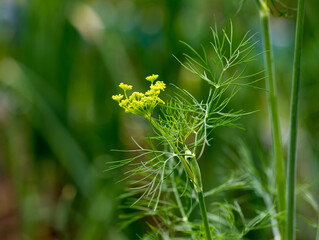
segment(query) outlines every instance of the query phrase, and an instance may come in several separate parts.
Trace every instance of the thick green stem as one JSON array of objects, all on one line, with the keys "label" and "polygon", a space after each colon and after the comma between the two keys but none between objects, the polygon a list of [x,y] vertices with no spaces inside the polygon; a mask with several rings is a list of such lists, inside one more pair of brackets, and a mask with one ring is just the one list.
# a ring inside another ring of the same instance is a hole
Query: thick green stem
[{"label": "thick green stem", "polygon": [[299,102],[300,80],[301,57],[302,45],[303,26],[304,12],[304,0],[299,0],[298,4],[297,23],[295,39],[295,53],[294,57],[293,78],[293,84],[291,94],[290,124],[290,136],[288,152],[288,158],[287,197],[287,223],[286,227],[288,240],[295,240],[295,193],[296,171],[296,158],[297,138],[298,122]]},{"label": "thick green stem", "polygon": [[[178,193],[178,192],[175,181],[175,176],[174,172],[169,176],[171,176],[171,180],[173,193],[175,197],[176,201],[177,204],[182,217],[182,219],[184,222],[188,222],[188,217],[185,212],[183,206],[182,202]],[[196,239],[195,235],[192,232],[191,236],[192,238],[190,239]],[[173,169],[173,164],[171,160],[170,164],[170,168]],[[191,231],[192,230],[191,227],[187,227],[187,230]]]},{"label": "thick green stem", "polygon": [[199,204],[201,213],[204,226],[206,234],[206,238],[207,240],[211,240],[212,239],[209,225],[207,213],[204,197],[203,191],[199,191],[201,192],[197,192],[198,196]]},{"label": "thick green stem", "polygon": [[[260,8],[261,19],[262,23],[263,37],[263,45],[265,53],[265,64],[268,77],[266,83],[268,91],[269,111],[270,109],[271,127],[273,144],[273,148],[276,170],[276,178],[277,195],[278,211],[283,213],[286,209],[286,205],[285,194],[286,190],[285,179],[285,167],[281,139],[280,125],[278,112],[276,88],[275,84],[274,67],[273,55],[272,50],[270,38],[269,19],[269,8],[266,1],[258,0],[257,2]],[[285,220],[280,225],[282,239],[285,239]]]},{"label": "thick green stem", "polygon": [[205,229],[206,237],[207,240],[211,240],[212,239],[210,229],[205,202],[203,192],[203,188],[202,184],[201,173],[197,160],[195,156],[190,156],[189,159],[190,167],[193,173],[195,178],[193,182],[195,189],[198,195],[198,199],[201,213],[203,224]]}]

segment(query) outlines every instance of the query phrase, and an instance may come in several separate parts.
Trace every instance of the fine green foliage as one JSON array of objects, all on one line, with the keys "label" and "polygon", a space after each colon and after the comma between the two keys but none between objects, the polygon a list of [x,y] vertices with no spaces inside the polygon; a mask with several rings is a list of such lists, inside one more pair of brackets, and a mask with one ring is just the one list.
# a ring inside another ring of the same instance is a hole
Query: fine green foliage
[{"label": "fine green foliage", "polygon": [[[214,54],[210,57],[202,45],[202,55],[188,44],[183,42],[190,52],[184,54],[185,60],[177,59],[185,68],[207,82],[210,87],[206,99],[199,101],[189,92],[176,86],[174,95],[169,97],[160,104],[158,114],[144,114],[134,111],[129,112],[143,116],[150,122],[155,136],[145,138],[147,146],[143,146],[133,139],[137,149],[123,151],[136,155],[129,158],[113,162],[107,171],[126,166],[125,176],[122,180],[130,181],[130,187],[122,197],[123,201],[123,208],[130,206],[133,213],[121,215],[123,228],[135,221],[143,219],[149,223],[149,232],[141,238],[148,239],[204,239],[242,239],[248,232],[264,226],[265,223],[269,222],[271,210],[262,211],[254,219],[246,220],[238,203],[215,203],[209,206],[214,212],[208,213],[204,197],[232,189],[246,189],[249,185],[246,178],[235,178],[227,182],[216,189],[203,193],[203,189],[200,169],[197,162],[211,142],[213,130],[219,127],[237,127],[236,121],[246,113],[241,110],[233,110],[229,108],[229,103],[241,87],[255,87],[251,84],[263,78],[257,78],[263,71],[252,74],[246,74],[246,65],[255,59],[256,55],[252,53],[257,42],[251,43],[254,36],[247,33],[236,46],[233,42],[233,27],[231,22],[229,34],[224,28],[220,36],[216,26],[211,29],[213,39],[211,44]],[[199,207],[202,218],[202,223],[195,217]],[[155,77],[151,84],[151,90],[158,75],[153,75],[145,79]],[[123,96],[115,95],[113,99],[120,102]],[[234,215],[238,215],[242,218],[239,225]],[[217,217],[217,213],[222,215]]]},{"label": "fine green foliage", "polygon": [[[210,43],[214,51],[214,56],[208,57],[205,49],[202,45],[202,55],[186,43],[182,42],[190,51],[192,55],[184,53],[186,63],[184,63],[178,59],[177,59],[186,69],[195,74],[208,83],[216,88],[233,86],[250,87],[257,88],[251,85],[262,79],[260,78],[256,78],[262,71],[247,76],[246,72],[247,63],[252,61],[260,54],[252,54],[254,48],[258,41],[251,43],[251,41],[256,34],[251,35],[247,32],[236,46],[233,41],[233,26],[231,21],[230,24],[230,31],[228,34],[225,29],[222,29],[222,33],[220,37],[216,23],[211,29],[213,39]],[[240,80],[255,78],[255,81],[243,82]]]}]

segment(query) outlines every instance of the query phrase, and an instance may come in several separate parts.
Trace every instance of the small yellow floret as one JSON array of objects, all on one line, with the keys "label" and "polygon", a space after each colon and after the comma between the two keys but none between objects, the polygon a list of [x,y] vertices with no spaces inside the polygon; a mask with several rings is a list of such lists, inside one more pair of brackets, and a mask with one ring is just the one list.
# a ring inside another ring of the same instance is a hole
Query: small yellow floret
[{"label": "small yellow floret", "polygon": [[121,94],[117,94],[119,95],[113,95],[112,98],[114,100],[120,102],[120,101],[123,97],[123,95]]},{"label": "small yellow floret", "polygon": [[127,107],[128,103],[129,105],[129,100],[127,99],[123,100],[119,103],[119,106],[124,108]]},{"label": "small yellow floret", "polygon": [[156,84],[151,86],[151,89],[154,90],[160,90],[164,91],[164,90],[166,87],[165,83],[163,81],[160,81],[156,82]]},{"label": "small yellow floret", "polygon": [[124,84],[125,83],[121,83],[120,82],[119,87],[125,91],[127,90],[131,90],[132,89],[132,85]]},{"label": "small yellow floret", "polygon": [[138,101],[134,100],[132,103],[132,107],[137,108],[142,108],[144,104],[140,101]]},{"label": "small yellow floret", "polygon": [[152,75],[146,77],[145,79],[153,83],[158,77],[160,75],[156,75],[152,74]]},{"label": "small yellow floret", "polygon": [[146,96],[142,98],[141,101],[146,104],[148,104],[152,103],[155,99],[155,97],[153,96]]},{"label": "small yellow floret", "polygon": [[145,96],[144,95],[144,94],[140,92],[133,92],[131,96],[130,95],[130,99],[132,96],[133,99],[138,98],[139,99]]},{"label": "small yellow floret", "polygon": [[147,95],[154,95],[155,94],[154,90],[149,90],[144,94]]}]

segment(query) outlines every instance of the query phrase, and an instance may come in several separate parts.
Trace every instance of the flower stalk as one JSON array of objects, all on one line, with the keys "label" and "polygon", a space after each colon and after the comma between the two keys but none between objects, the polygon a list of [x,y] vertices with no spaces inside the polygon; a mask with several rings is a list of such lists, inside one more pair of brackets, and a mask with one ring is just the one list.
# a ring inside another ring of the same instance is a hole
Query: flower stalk
[{"label": "flower stalk", "polygon": [[[203,191],[200,169],[196,158],[194,155],[191,155],[190,160],[190,165],[195,177],[194,182],[193,180],[194,187],[197,193],[198,200],[202,218],[203,224],[205,229],[206,237],[207,240],[211,240],[212,238],[209,224],[206,207]],[[189,151],[188,149],[189,153],[192,153]]]},{"label": "flower stalk", "polygon": [[210,229],[208,220],[206,207],[204,197],[203,191],[199,191],[201,192],[197,192],[197,194],[199,202],[200,209],[202,217],[205,230],[207,240],[211,240],[212,239]]},{"label": "flower stalk", "polygon": [[[273,54],[270,37],[269,20],[270,10],[267,1],[261,0],[257,0],[260,11],[262,25],[263,37],[263,46],[265,53],[265,66],[267,74],[266,82],[268,93],[268,97],[271,125],[272,136],[273,144],[273,150],[275,162],[276,170],[276,178],[277,196],[278,212],[285,212],[286,208],[285,192],[286,192],[285,174],[285,170],[283,154],[281,138],[280,126],[277,100],[278,102],[278,97],[277,97],[274,65]],[[285,240],[285,231],[284,229],[285,225],[285,221],[280,222],[281,238]]]},{"label": "flower stalk", "polygon": [[299,103],[300,81],[301,57],[302,47],[303,25],[305,8],[304,10],[304,0],[298,0],[298,8],[296,29],[295,40],[295,51],[294,56],[293,75],[293,79],[291,95],[290,123],[290,135],[288,151],[288,158],[287,181],[287,221],[286,225],[287,235],[287,240],[295,240],[295,210],[296,206],[295,199],[296,198],[295,193],[296,178],[297,160],[296,154],[297,148],[297,141],[298,121]]}]

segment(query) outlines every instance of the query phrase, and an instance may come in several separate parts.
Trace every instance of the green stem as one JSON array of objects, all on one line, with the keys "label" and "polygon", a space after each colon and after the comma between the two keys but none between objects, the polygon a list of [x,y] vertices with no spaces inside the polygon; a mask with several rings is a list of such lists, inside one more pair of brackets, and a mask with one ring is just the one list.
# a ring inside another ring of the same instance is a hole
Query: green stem
[{"label": "green stem", "polygon": [[211,240],[212,239],[210,229],[205,202],[203,193],[203,189],[201,176],[201,172],[196,158],[194,157],[196,156],[192,156],[189,161],[190,163],[190,167],[194,173],[195,179],[193,182],[194,186],[198,196],[199,203],[202,219],[205,230],[207,240]]},{"label": "green stem", "polygon": [[198,193],[197,191],[199,203],[201,213],[204,226],[205,227],[206,237],[207,240],[211,240],[212,239],[209,225],[207,213],[204,197],[203,191],[199,191]]},{"label": "green stem", "polygon": [[[182,202],[177,189],[175,181],[175,176],[174,172],[169,176],[171,176],[171,180],[173,193],[176,200],[177,205],[182,217],[182,219],[186,224],[188,221],[188,217],[184,210]],[[187,225],[187,231],[193,232],[192,231],[191,226]],[[191,239],[196,239],[196,237],[192,232],[191,237]],[[170,167],[173,168],[173,164],[171,161]]]},{"label": "green stem", "polygon": [[[185,156],[185,158],[182,156],[178,156],[182,163],[188,175],[188,176],[191,180],[198,195],[198,197],[200,208],[202,219],[204,226],[206,234],[206,238],[207,240],[211,240],[212,239],[211,235],[210,230],[208,219],[204,197],[202,189],[201,173],[195,157],[189,157],[191,160],[190,164],[187,160]],[[173,150],[177,155],[179,152],[175,145],[170,141],[167,135],[153,118],[148,118],[148,119],[153,126],[160,132],[161,132],[166,139]]]},{"label": "green stem", "polygon": [[[161,128],[155,120],[152,117],[148,118],[148,119],[153,126],[161,133],[162,133],[165,138],[168,142],[170,146],[177,155],[179,152],[175,145],[170,141],[168,136],[167,135]],[[193,173],[189,166],[189,165],[184,157],[178,155],[178,157],[181,161],[188,175],[193,182],[195,178]]]},{"label": "green stem", "polygon": [[[278,212],[284,212],[286,209],[286,203],[285,194],[286,190],[285,179],[285,170],[282,146],[281,139],[280,124],[279,119],[277,101],[277,95],[275,83],[273,54],[270,39],[269,20],[269,8],[266,1],[262,0],[257,0],[260,10],[262,24],[263,36],[263,45],[265,53],[265,64],[268,77],[266,83],[268,91],[268,97],[270,113],[273,145],[273,149],[276,169],[276,178],[277,194]],[[280,223],[280,227],[282,239],[285,239],[285,221]]]},{"label": "green stem", "polygon": [[[183,219],[183,221],[187,221],[188,219],[188,218],[185,212],[179,195],[177,189],[175,181],[175,176],[174,172],[170,175],[171,177],[171,181],[172,185],[173,193],[175,197],[178,207]],[[172,164],[171,163],[170,166],[172,170],[173,168]]]},{"label": "green stem", "polygon": [[304,14],[304,0],[299,0],[298,4],[297,23],[295,39],[295,53],[294,57],[293,78],[293,84],[291,94],[290,124],[290,137],[288,151],[288,160],[287,195],[287,223],[286,227],[288,240],[295,240],[295,193],[296,171],[296,154],[297,138],[298,122],[299,102],[300,80],[301,57],[302,45],[303,26]]}]

